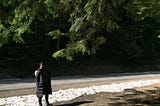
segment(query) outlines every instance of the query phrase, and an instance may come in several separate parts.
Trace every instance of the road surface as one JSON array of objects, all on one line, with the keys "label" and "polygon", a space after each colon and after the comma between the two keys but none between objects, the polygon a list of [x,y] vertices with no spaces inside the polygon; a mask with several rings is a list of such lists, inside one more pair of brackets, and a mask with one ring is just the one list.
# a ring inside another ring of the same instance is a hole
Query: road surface
[{"label": "road surface", "polygon": [[[98,82],[105,82],[105,84],[116,83],[114,82],[123,81],[129,81],[151,79],[160,79],[160,72],[142,72],[140,73],[124,73],[104,75],[98,75],[82,76],[76,76],[60,77],[52,78],[52,86],[61,86],[70,85],[86,83],[90,84]],[[30,78],[26,79],[0,79],[0,91],[5,90],[21,89],[26,88],[31,88],[35,87],[35,85],[34,78]]]}]

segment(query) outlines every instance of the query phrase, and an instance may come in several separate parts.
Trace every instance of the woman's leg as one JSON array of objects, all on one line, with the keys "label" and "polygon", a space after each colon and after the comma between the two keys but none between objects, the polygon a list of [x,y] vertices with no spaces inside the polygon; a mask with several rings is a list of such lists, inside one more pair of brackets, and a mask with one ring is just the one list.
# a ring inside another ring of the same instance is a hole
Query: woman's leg
[{"label": "woman's leg", "polygon": [[45,96],[46,104],[49,105],[49,101],[48,100],[49,94],[45,94]]},{"label": "woman's leg", "polygon": [[38,97],[39,106],[42,106],[42,97]]}]

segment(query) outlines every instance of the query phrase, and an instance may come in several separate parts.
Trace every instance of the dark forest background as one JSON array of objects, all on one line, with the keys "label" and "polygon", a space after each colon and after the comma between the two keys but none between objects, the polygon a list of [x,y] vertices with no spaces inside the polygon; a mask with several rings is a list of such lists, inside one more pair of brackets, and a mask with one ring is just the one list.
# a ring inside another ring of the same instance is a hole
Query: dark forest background
[{"label": "dark forest background", "polygon": [[88,74],[104,74],[116,72],[127,72],[150,71],[159,71],[160,53],[160,40],[159,36],[160,32],[160,10],[159,1],[153,0],[140,1],[136,0],[131,1],[127,0],[122,0],[118,1],[114,0],[110,1],[104,0],[86,0],[88,1],[80,0],[71,1],[63,0],[59,1],[45,0],[37,0],[33,1],[27,0],[1,0],[0,5],[0,41],[1,45],[0,52],[0,78],[25,77],[33,77],[33,74],[37,67],[40,61],[44,61],[46,68],[52,72],[52,76],[58,76]]}]

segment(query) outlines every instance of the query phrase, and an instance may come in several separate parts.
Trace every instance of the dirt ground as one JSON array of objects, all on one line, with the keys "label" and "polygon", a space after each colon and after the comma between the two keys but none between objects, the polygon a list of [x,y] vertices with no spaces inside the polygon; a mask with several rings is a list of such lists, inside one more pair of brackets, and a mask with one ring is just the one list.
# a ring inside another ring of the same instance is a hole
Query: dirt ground
[{"label": "dirt ground", "polygon": [[155,84],[155,85],[144,87],[132,89],[127,89],[123,92],[115,93],[104,92],[92,95],[83,96],[70,101],[64,102],[54,103],[53,106],[160,106],[160,84]]}]

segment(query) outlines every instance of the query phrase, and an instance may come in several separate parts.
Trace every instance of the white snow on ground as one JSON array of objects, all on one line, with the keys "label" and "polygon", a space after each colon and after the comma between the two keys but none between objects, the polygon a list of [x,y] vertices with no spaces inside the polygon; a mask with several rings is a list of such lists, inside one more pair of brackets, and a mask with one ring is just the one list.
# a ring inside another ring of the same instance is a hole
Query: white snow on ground
[{"label": "white snow on ground", "polygon": [[[148,86],[153,84],[160,83],[160,79],[155,79],[153,80],[145,80],[134,81],[122,83],[117,84],[115,83],[108,85],[93,86],[81,88],[73,88],[65,90],[61,90],[51,93],[53,94],[49,96],[49,99],[50,103],[54,103],[58,101],[66,101],[71,100],[78,97],[85,95],[95,94],[101,92],[121,92],[125,90],[125,89],[139,87]],[[35,95],[25,95],[23,96],[17,96],[5,98],[0,98],[0,106],[2,105],[7,106],[36,106],[38,105],[37,98]],[[44,97],[43,99],[43,103],[45,103]]]}]

